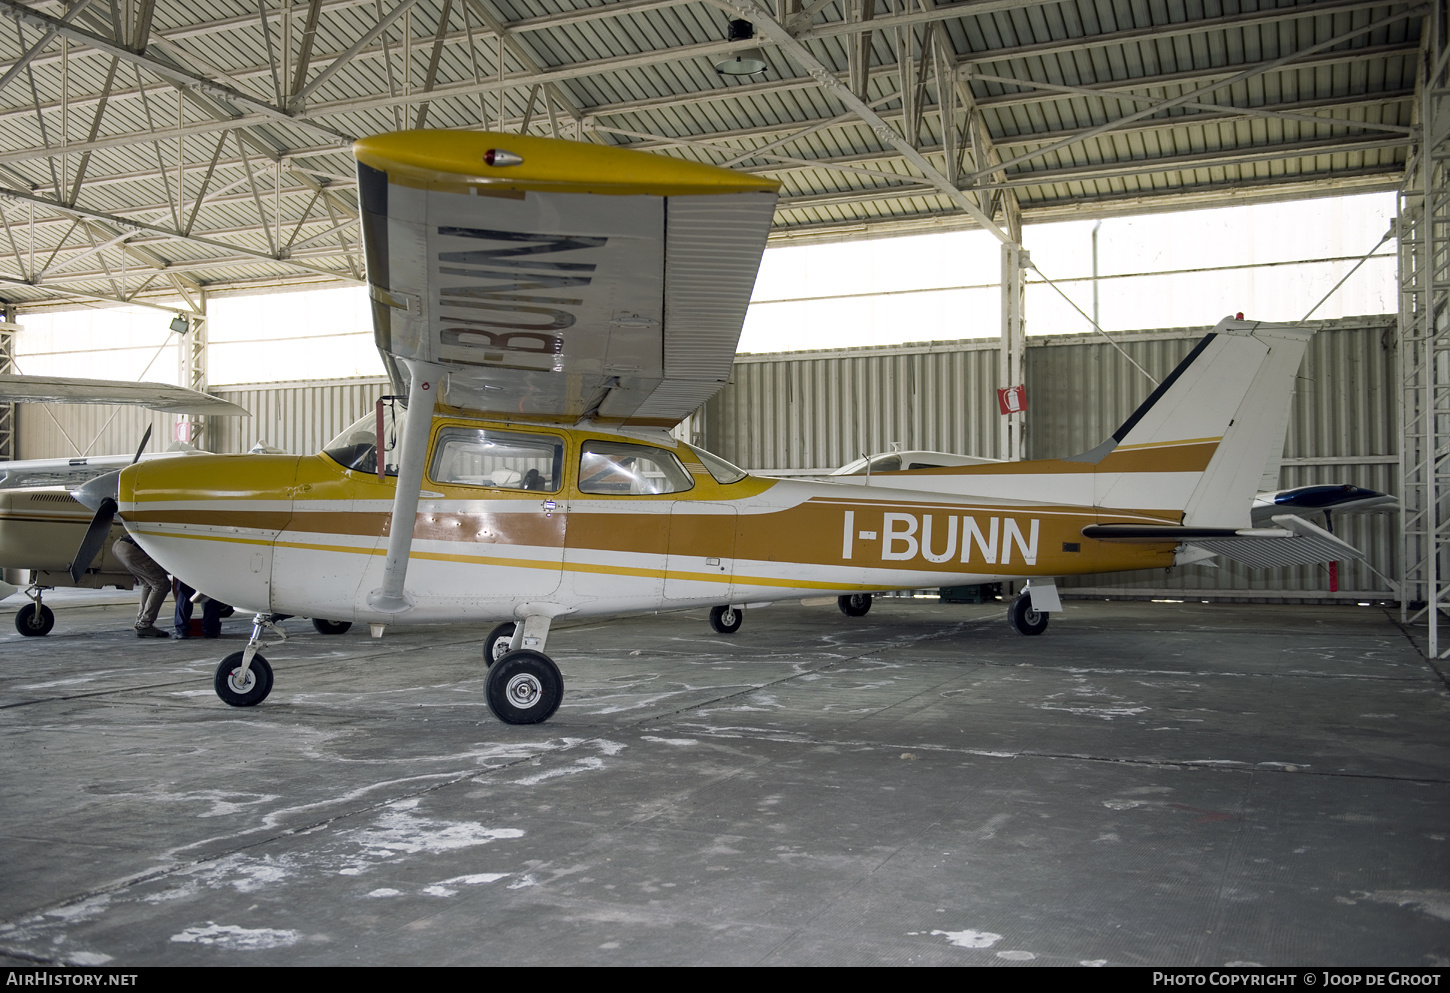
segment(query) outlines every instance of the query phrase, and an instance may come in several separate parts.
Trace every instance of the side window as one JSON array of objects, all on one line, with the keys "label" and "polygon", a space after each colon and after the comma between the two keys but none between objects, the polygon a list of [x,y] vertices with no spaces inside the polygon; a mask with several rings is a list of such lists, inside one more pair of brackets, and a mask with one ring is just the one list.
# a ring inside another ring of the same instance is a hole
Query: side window
[{"label": "side window", "polygon": [[693,487],[693,479],[673,454],[663,449],[642,445],[594,440],[583,444],[580,466],[579,489],[584,493],[610,495],[666,494],[688,490]]},{"label": "side window", "polygon": [[564,442],[558,437],[449,426],[440,432],[431,463],[430,478],[438,483],[550,492],[557,492],[561,484]]}]

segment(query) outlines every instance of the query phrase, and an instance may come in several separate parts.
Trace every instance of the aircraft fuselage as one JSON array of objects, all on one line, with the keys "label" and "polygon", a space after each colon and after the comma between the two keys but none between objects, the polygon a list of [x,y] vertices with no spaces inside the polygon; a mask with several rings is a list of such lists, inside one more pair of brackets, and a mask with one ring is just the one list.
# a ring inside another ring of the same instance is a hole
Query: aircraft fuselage
[{"label": "aircraft fuselage", "polygon": [[[730,482],[717,478],[696,451],[659,433],[628,433],[501,422],[446,414],[433,419],[428,464],[414,525],[405,588],[411,607],[401,615],[379,613],[367,601],[380,584],[392,520],[395,480],[343,465],[332,456],[213,456],[140,464],[124,470],[119,489],[121,516],[148,552],[169,571],[216,598],[252,610],[367,622],[509,619],[538,609],[558,614],[606,615],[850,593],[1161,567],[1173,564],[1173,543],[1131,545],[1084,539],[1081,528],[1107,519],[1174,523],[1178,516],[1161,512],[1101,512],[1097,507],[993,497],[983,499],[854,483],[806,483],[744,475]],[[1001,493],[985,475],[984,489]]]}]

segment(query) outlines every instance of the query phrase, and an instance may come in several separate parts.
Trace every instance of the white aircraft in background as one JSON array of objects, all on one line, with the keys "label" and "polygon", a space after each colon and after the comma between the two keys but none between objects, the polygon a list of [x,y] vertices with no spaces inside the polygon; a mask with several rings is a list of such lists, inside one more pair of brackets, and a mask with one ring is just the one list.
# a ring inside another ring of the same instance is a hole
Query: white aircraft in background
[{"label": "white aircraft in background", "polygon": [[1057,602],[1055,576],[1171,566],[1207,546],[1285,564],[1358,556],[1348,544],[1293,515],[1276,516],[1274,528],[1251,528],[1248,510],[1312,328],[1225,319],[1107,441],[1075,457],[891,473],[900,486],[800,482],[751,476],[667,432],[725,384],[776,200],[776,183],[751,175],[614,148],[522,136],[438,130],[375,136],[356,143],[364,237],[377,343],[407,405],[384,402],[316,456],[214,456],[139,463],[84,485],[77,497],[96,510],[92,535],[120,516],[130,534],[167,570],[219,598],[257,613],[247,648],[221,661],[214,682],[219,696],[234,707],[260,704],[273,688],[273,670],[261,653],[276,613],[331,617],[384,626],[445,620],[501,622],[485,644],[486,702],[499,719],[520,725],[547,720],[563,699],[563,675],[544,651],[553,620],[707,606],[738,624],[739,608],[786,599],[1022,579],[1033,581],[1009,612],[1019,631],[1040,634]]},{"label": "white aircraft in background", "polygon": [[[25,636],[44,636],[54,628],[54,612],[43,603],[44,590],[62,587],[133,589],[135,578],[115,559],[110,547],[125,531],[119,524],[92,538],[90,547],[82,547],[93,513],[75,501],[69,491],[96,477],[140,461],[199,453],[185,445],[164,453],[142,454],[150,438],[149,428],[135,455],[0,461],[0,578],[0,600],[22,589],[32,602],[20,608],[15,617],[16,631]],[[142,406],[163,412],[217,416],[248,416],[244,408],[205,393],[161,383],[112,381],[36,376],[0,375],[0,402],[99,403]],[[26,573],[23,588],[4,580],[18,573]]]}]

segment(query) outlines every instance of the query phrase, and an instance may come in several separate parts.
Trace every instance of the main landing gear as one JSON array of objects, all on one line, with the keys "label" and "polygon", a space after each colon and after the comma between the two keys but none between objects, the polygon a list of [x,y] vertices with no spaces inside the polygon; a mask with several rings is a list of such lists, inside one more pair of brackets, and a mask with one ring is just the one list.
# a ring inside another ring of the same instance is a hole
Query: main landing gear
[{"label": "main landing gear", "polygon": [[837,600],[839,610],[848,617],[860,617],[868,613],[872,605],[872,595],[868,593],[855,594],[839,596]]},{"label": "main landing gear", "polygon": [[42,603],[42,587],[33,586],[24,592],[33,602],[21,608],[15,618],[16,629],[22,636],[45,636],[53,629],[55,619],[53,611]]},{"label": "main landing gear", "polygon": [[728,605],[712,608],[709,618],[710,627],[716,632],[722,634],[732,634],[739,630],[743,621],[743,612],[739,607]]},{"label": "main landing gear", "polygon": [[1041,635],[1048,627],[1049,614],[1045,611],[1038,611],[1033,608],[1030,591],[1024,590],[1012,602],[1008,610],[1008,619],[1014,630],[1023,635]]},{"label": "main landing gear", "polygon": [[[285,630],[277,626],[274,619],[277,615],[258,613],[254,618],[251,636],[243,651],[231,654],[222,660],[215,674],[214,689],[221,700],[234,707],[250,707],[261,703],[269,694],[273,685],[273,674],[269,663],[257,650],[279,644],[288,638]],[[264,631],[276,636],[274,641],[263,642]]]},{"label": "main landing gear", "polygon": [[557,711],[563,697],[563,678],[556,664],[543,652],[550,625],[550,618],[531,614],[520,623],[508,622],[497,626],[485,640],[483,656],[488,670],[485,682],[485,699],[492,713],[505,723],[520,725],[543,723]]}]

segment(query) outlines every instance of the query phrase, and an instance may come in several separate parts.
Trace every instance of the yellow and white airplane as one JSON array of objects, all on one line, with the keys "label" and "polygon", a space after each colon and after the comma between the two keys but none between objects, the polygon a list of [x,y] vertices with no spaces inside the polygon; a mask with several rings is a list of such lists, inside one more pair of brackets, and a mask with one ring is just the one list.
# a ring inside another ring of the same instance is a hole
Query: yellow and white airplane
[{"label": "yellow and white airplane", "polygon": [[1057,603],[1054,576],[1169,566],[1193,553],[1188,542],[1256,547],[1289,562],[1355,554],[1331,535],[1289,517],[1270,529],[1251,529],[1247,512],[1288,398],[1311,329],[1225,319],[1109,440],[1074,458],[893,473],[891,486],[755,478],[667,432],[725,384],[776,200],[776,184],[754,176],[625,150],[503,134],[426,131],[374,136],[355,145],[377,345],[405,398],[380,399],[377,410],[314,456],[215,456],[139,463],[77,491],[104,528],[116,511],[148,554],[188,583],[257,614],[248,647],[222,661],[214,685],[230,705],[253,706],[269,695],[274,674],[261,653],[277,612],[387,625],[454,620],[502,622],[485,645],[487,704],[506,723],[543,722],[560,706],[564,679],[544,650],[555,618],[712,606],[717,630],[738,627],[740,608],[772,601],[1029,578],[1031,593],[1011,608],[1018,630],[1038,634]]}]

